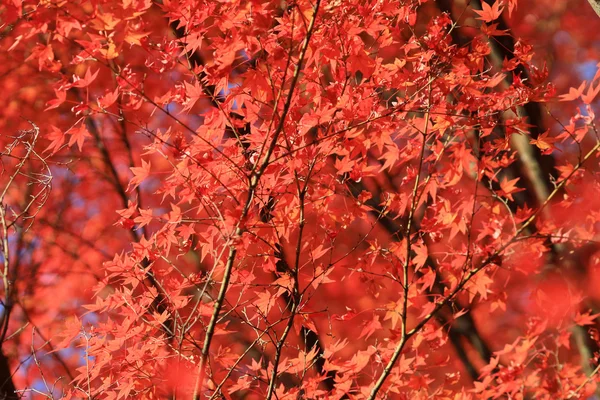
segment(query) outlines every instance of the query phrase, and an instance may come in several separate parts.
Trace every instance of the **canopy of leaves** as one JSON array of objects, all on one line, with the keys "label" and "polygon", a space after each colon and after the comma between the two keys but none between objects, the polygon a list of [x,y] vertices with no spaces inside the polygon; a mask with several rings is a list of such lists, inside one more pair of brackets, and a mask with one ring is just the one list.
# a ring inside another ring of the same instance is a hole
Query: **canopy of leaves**
[{"label": "canopy of leaves", "polygon": [[598,42],[588,34],[600,25],[586,1],[448,0],[8,0],[0,2],[0,361],[0,397],[111,399],[300,399],[472,399],[481,398],[578,399],[599,395],[600,227],[600,137],[594,119],[600,85]]}]

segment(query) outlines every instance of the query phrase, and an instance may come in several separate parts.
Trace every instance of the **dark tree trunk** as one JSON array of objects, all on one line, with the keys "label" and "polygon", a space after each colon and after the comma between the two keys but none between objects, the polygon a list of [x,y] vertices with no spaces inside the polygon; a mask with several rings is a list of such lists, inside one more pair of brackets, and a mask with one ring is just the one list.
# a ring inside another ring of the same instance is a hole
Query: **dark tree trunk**
[{"label": "dark tree trunk", "polygon": [[16,389],[12,378],[12,374],[8,359],[0,349],[0,400],[11,400],[18,399],[21,397],[16,393]]}]

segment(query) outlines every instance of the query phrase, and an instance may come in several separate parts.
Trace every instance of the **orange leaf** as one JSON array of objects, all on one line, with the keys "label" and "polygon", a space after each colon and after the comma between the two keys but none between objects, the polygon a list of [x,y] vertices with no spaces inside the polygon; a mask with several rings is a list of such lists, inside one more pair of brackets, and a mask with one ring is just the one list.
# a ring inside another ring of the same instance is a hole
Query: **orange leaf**
[{"label": "orange leaf", "polygon": [[500,3],[501,2],[497,1],[491,6],[485,2],[482,2],[482,10],[472,10],[481,17],[476,18],[485,22],[491,22],[499,18],[504,8],[505,7],[500,7]]}]

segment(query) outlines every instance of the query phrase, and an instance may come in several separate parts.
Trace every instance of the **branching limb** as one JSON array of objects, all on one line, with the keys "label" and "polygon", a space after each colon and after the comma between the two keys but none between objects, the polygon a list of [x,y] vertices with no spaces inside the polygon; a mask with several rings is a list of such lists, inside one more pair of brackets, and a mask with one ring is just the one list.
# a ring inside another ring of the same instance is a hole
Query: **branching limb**
[{"label": "branching limb", "polygon": [[[313,15],[300,54],[281,117],[265,153],[260,164],[256,164],[250,176],[250,183],[246,200],[236,228],[232,237],[235,238],[240,237],[244,231],[242,224],[246,218],[250,210],[253,199],[261,177],[264,172],[269,165],[271,156],[277,144],[277,140],[283,130],[286,117],[290,109],[296,84],[297,84],[306,54],[314,28],[321,0],[317,0],[314,9]],[[199,369],[194,390],[193,399],[198,400],[200,390],[204,380],[205,370],[210,348],[216,325],[228,288],[234,263],[237,255],[237,247],[232,241],[229,245],[229,254],[226,262],[223,279],[221,285],[211,318],[206,333],[198,367]]]}]

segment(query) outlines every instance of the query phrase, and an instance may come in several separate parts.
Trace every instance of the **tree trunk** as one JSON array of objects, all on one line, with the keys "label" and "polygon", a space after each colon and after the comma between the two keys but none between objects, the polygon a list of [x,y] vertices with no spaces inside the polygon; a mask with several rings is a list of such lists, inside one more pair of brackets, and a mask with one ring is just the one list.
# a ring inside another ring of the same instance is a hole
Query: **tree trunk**
[{"label": "tree trunk", "polygon": [[16,389],[12,379],[12,373],[9,364],[8,358],[7,358],[0,349],[0,400],[11,400],[18,399],[21,397],[16,393]]}]

